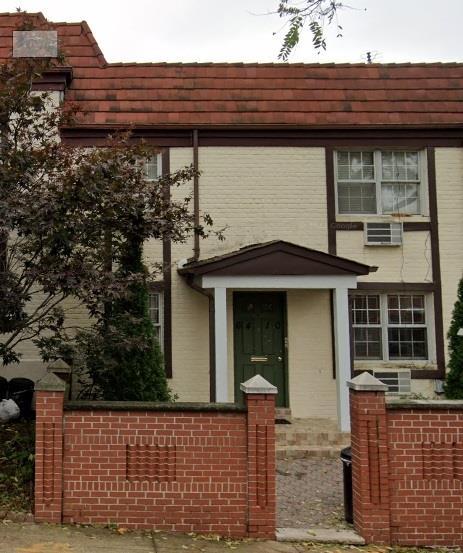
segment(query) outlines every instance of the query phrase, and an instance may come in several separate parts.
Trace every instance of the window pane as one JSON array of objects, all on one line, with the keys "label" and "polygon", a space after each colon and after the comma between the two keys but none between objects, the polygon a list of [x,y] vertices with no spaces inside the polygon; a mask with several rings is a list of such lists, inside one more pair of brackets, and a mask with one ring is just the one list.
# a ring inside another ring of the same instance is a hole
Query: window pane
[{"label": "window pane", "polygon": [[365,152],[359,151],[357,152],[337,152],[338,179],[341,180],[366,181],[373,181],[375,177],[374,168],[374,157],[373,152]]},{"label": "window pane", "polygon": [[425,324],[425,306],[424,295],[405,295],[388,295],[388,324],[412,325]]},{"label": "window pane", "polygon": [[376,213],[376,187],[374,183],[338,183],[338,207],[339,213]]},{"label": "window pane", "polygon": [[158,168],[158,156],[156,155],[150,158],[144,162],[144,167],[143,167],[145,178],[148,180],[155,180],[159,177]]},{"label": "window pane", "polygon": [[389,359],[427,359],[428,355],[427,350],[427,328],[396,328],[388,328],[388,333]]},{"label": "window pane", "polygon": [[382,180],[391,181],[419,181],[419,159],[418,152],[394,152],[382,152]]},{"label": "window pane", "polygon": [[395,183],[382,183],[382,207],[383,213],[397,213],[418,214],[420,211],[419,184]]},{"label": "window pane", "polygon": [[381,327],[356,327],[354,330],[354,357],[357,359],[382,359],[381,333]]},{"label": "window pane", "polygon": [[369,325],[379,325],[381,321],[380,312],[380,304],[378,295],[354,295],[352,304],[353,312],[353,324],[356,325],[360,324]]}]

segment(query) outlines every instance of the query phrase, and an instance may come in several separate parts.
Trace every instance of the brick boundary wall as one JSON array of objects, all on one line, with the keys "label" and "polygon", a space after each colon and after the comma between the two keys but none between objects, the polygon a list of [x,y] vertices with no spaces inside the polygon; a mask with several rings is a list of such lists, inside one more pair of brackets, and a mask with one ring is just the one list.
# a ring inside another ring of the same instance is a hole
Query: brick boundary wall
[{"label": "brick boundary wall", "polygon": [[64,383],[51,373],[36,385],[36,433],[35,518],[36,522],[99,524],[116,524],[123,527],[181,532],[211,533],[236,537],[274,538],[276,521],[275,458],[275,389],[260,377],[259,386],[243,385],[247,405],[223,404],[163,404],[124,402],[64,402]]},{"label": "brick boundary wall", "polygon": [[409,546],[463,546],[463,401],[437,400],[390,400],[385,397],[386,386],[369,374],[364,373],[348,383],[350,389],[354,523],[356,531],[369,543]]}]

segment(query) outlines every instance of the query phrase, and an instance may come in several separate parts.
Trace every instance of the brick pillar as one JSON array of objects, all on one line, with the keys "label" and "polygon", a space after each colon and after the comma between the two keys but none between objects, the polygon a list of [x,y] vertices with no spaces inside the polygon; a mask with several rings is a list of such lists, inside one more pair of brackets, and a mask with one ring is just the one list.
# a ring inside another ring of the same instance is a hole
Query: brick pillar
[{"label": "brick pillar", "polygon": [[36,437],[35,450],[36,454],[35,463],[35,520],[39,522],[62,523],[62,476],[63,436],[63,404],[66,385],[62,380],[52,373],[48,373],[43,379],[36,383],[35,389],[36,395]]},{"label": "brick pillar", "polygon": [[348,382],[350,391],[352,465],[354,525],[357,532],[369,543],[390,544],[390,510],[386,412],[385,403],[385,392],[388,387],[371,375],[365,372]]},{"label": "brick pillar", "polygon": [[248,536],[255,538],[275,539],[276,519],[276,483],[275,450],[275,398],[278,390],[259,375],[257,375],[240,386],[246,397],[247,413],[248,470]]}]

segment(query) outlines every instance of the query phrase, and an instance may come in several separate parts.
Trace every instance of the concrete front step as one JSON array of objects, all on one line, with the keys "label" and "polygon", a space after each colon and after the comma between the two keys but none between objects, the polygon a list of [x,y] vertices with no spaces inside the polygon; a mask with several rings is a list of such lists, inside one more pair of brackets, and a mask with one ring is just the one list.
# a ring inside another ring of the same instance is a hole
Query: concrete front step
[{"label": "concrete front step", "polygon": [[302,459],[315,457],[320,458],[336,458],[340,456],[340,450],[346,446],[341,445],[336,447],[332,446],[309,446],[305,447],[297,446],[286,446],[282,447],[278,446],[276,448],[276,460],[291,459]]},{"label": "concrete front step", "polygon": [[315,447],[327,446],[338,449],[350,443],[350,434],[340,432],[335,421],[319,418],[321,419],[293,419],[291,424],[276,424],[276,440],[277,448],[298,448],[303,449]]},{"label": "concrete front step", "polygon": [[310,457],[338,457],[342,448],[350,445],[350,434],[340,432],[337,427],[337,423],[333,420],[320,418],[313,418],[309,419],[292,419],[291,424],[276,424],[276,449],[277,459],[298,459]]},{"label": "concrete front step", "polygon": [[277,528],[276,537],[277,541],[284,542],[304,542],[323,543],[353,545],[364,545],[366,541],[353,530],[349,529],[325,528],[312,528],[308,529],[298,528]]}]

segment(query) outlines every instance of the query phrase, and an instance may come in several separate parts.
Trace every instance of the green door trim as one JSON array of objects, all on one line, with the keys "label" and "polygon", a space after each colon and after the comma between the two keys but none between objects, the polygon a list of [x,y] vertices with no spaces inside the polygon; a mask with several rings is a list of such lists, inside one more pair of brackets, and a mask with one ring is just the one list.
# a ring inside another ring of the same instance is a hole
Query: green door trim
[{"label": "green door trim", "polygon": [[237,348],[235,328],[235,320],[237,312],[236,310],[237,306],[236,298],[242,295],[274,295],[280,297],[281,315],[283,330],[283,363],[282,367],[283,373],[283,381],[284,391],[280,396],[280,390],[278,396],[283,403],[283,407],[289,408],[289,386],[288,363],[288,351],[287,296],[286,291],[234,291],[232,295],[233,301],[233,344],[234,374],[234,392],[235,402],[241,402],[243,398],[239,386],[240,385],[238,371],[239,363],[237,357]]}]

